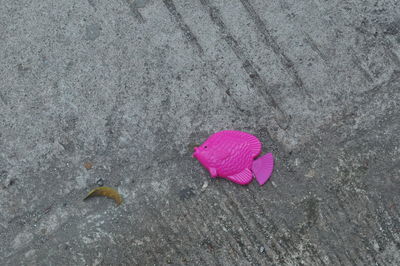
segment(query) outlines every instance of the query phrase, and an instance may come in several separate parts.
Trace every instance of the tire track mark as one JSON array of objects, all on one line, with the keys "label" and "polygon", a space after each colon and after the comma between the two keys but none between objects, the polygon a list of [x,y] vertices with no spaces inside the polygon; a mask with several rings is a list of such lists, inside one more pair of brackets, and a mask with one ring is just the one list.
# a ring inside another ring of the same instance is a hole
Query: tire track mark
[{"label": "tire track mark", "polygon": [[96,8],[96,4],[95,6],[94,0],[87,0],[89,5],[96,11],[97,9]]},{"label": "tire track mark", "polygon": [[135,0],[125,0],[128,5],[130,10],[133,15],[137,20],[138,22],[142,24],[146,22],[144,18],[135,5]]},{"label": "tire track mark", "polygon": [[[240,253],[240,257],[244,258],[245,259],[250,263],[254,265],[255,261],[254,262],[252,254],[250,254],[248,249],[247,249],[245,244],[243,243],[242,239],[246,239],[247,241],[251,243],[251,242],[247,237],[247,236],[243,234],[243,235],[238,232],[237,230],[231,229],[226,233],[228,233],[231,238],[232,236],[232,241],[236,244],[236,248],[239,253]],[[226,215],[229,217],[233,217],[230,215],[232,214],[227,212],[221,206],[221,209],[224,213]],[[232,226],[235,224],[239,225],[236,220],[231,220]]]},{"label": "tire track mark", "polygon": [[[148,206],[147,210],[152,217],[153,215],[153,222],[158,225],[159,228],[161,229],[160,232],[163,232],[163,236],[166,240],[167,242],[172,248],[175,253],[178,254],[179,258],[181,259],[185,258],[185,256],[178,247],[174,240],[178,240],[181,238],[169,227],[164,225],[169,225],[165,219],[161,214],[157,215],[156,211],[158,211],[152,206]],[[173,236],[173,239],[172,239],[168,236]],[[182,265],[182,262],[178,264]]]},{"label": "tire track mark", "polygon": [[[200,59],[211,68],[213,68],[213,63],[208,60],[204,57],[204,51],[199,42],[196,36],[190,28],[184,21],[182,16],[177,10],[175,5],[172,0],[163,0],[164,5],[166,6],[169,12],[185,35],[194,48],[196,49],[199,55]],[[208,73],[215,77],[216,81],[216,84],[220,87],[226,88],[227,91],[229,88],[224,81],[220,79],[216,73],[212,71]],[[249,114],[249,111],[241,108],[240,104],[235,98],[228,94],[229,97],[232,101],[237,109],[241,112]]]},{"label": "tire track mark", "polygon": [[157,250],[153,249],[147,249],[143,252],[146,254],[146,263],[156,265],[161,265],[165,262],[163,260],[159,259],[159,253],[157,253]]},{"label": "tire track mark", "polygon": [[357,102],[359,102],[365,105],[369,104],[375,99],[376,99],[377,94],[382,93],[382,91],[385,93],[389,93],[393,92],[388,89],[394,90],[398,89],[394,86],[400,81],[400,70],[398,71],[394,70],[390,78],[388,80],[376,85],[372,88],[361,93],[360,92],[361,100]]},{"label": "tire track mark", "polygon": [[384,42],[383,47],[385,51],[387,56],[396,66],[400,68],[400,59],[397,54],[393,51],[393,45],[388,41],[386,42]]},{"label": "tire track mark", "polygon": [[[139,265],[139,264],[136,259],[136,258],[129,256],[130,254],[135,253],[135,242],[132,238],[127,241],[126,240],[125,236],[118,236],[118,238],[114,239],[115,244],[116,246],[127,247],[121,251],[122,253],[123,258],[129,262],[130,264],[128,265]],[[150,256],[145,256],[144,261],[144,263],[156,265],[160,265],[160,262],[156,260],[157,257],[153,251],[152,255]],[[145,251],[141,252],[145,254]]]},{"label": "tire track mark", "polygon": [[8,103],[4,95],[0,92],[0,101],[3,102],[4,105],[7,105]]},{"label": "tire track mark", "polygon": [[380,231],[384,234],[386,238],[391,240],[394,244],[400,244],[396,239],[393,232],[396,232],[395,227],[399,226],[391,217],[391,216],[388,211],[387,207],[385,207],[380,201],[378,204],[378,210],[381,209],[381,213],[377,213],[379,218],[377,222],[379,225],[381,230]]},{"label": "tire track mark", "polygon": [[[254,226],[250,226],[246,219],[240,210],[241,206],[238,205],[232,197],[228,194],[224,188],[221,190],[225,196],[229,199],[229,203],[232,207],[227,206],[227,208],[233,215],[233,217],[237,217],[239,218],[241,227],[248,237],[250,241],[250,243],[254,246],[253,250],[259,250],[257,249],[261,246],[265,247],[266,243],[264,243],[257,237],[255,233]],[[253,256],[254,259],[257,256]],[[258,255],[257,252],[256,255]],[[258,260],[257,263],[259,263]]]},{"label": "tire track mark", "polygon": [[[279,229],[277,225],[275,224],[273,220],[268,218],[269,217],[266,213],[266,211],[263,206],[259,203],[259,199],[256,198],[254,190],[251,190],[250,195],[252,199],[252,201],[248,203],[250,204],[254,204],[257,208],[260,213],[268,222],[269,228],[266,230],[264,225],[262,225],[256,221],[255,223],[258,228],[267,240],[270,235],[274,235],[278,233]],[[285,249],[274,239],[272,239],[272,244],[270,245],[266,244],[270,247],[270,250],[274,251],[275,255],[282,259],[283,256],[281,250],[281,249]]]},{"label": "tire track mark", "polygon": [[[368,202],[367,206],[369,213],[373,213],[375,222],[371,223],[371,219],[365,219],[368,229],[373,229],[380,232],[380,236],[384,236],[384,240],[374,235],[374,239],[381,249],[386,243],[391,242],[396,245],[396,244],[400,244],[396,239],[394,235],[395,229],[394,231],[396,225],[390,222],[392,221],[391,216],[386,206],[380,201],[376,202],[372,201],[367,197]],[[366,237],[363,237],[366,247],[367,251],[371,250],[371,253],[375,255],[374,260],[375,262],[375,258],[378,253],[370,242]]]},{"label": "tire track mark", "polygon": [[[195,231],[200,237],[202,236],[201,232],[198,231],[195,224],[193,223],[193,227],[192,225],[193,230],[188,230],[188,224],[192,222],[194,220],[186,218],[186,216],[184,216],[186,223],[180,225],[177,229],[182,233],[180,234],[186,236],[189,241],[189,243],[195,243],[195,239],[192,236]],[[165,219],[160,213],[160,216],[163,220],[163,224],[167,225],[169,228],[174,228],[172,227],[177,226],[173,223],[169,222],[171,220],[169,219]],[[203,258],[199,252],[196,248],[195,253],[197,256],[197,258],[205,263],[204,259]],[[219,263],[218,259],[213,253],[213,259],[216,264],[214,265],[221,265],[223,264]],[[187,209],[182,205],[178,207],[184,208]],[[181,222],[180,221],[179,218],[177,223]],[[193,256],[189,254],[189,258]],[[182,257],[182,259],[186,259],[186,257]],[[186,262],[182,263],[186,265]],[[172,233],[174,231],[171,229]],[[205,265],[207,264],[203,264],[201,265]]]},{"label": "tire track mark", "polygon": [[[353,264],[351,265],[357,265],[351,257],[352,256],[348,256],[348,254],[343,255],[343,253],[348,253],[347,252],[346,250],[343,252],[343,249],[338,249],[338,248],[333,242],[332,245],[329,245],[330,248],[332,248],[333,252],[339,263],[339,265],[348,265],[349,263],[349,262]],[[336,233],[334,233],[336,237],[337,241],[338,240],[340,239],[344,244],[345,242],[345,240],[340,236]]]},{"label": "tire track mark", "polygon": [[[305,36],[304,40],[311,48],[314,52],[318,54],[320,58],[327,62],[329,61],[327,57],[321,50],[316,42],[312,39],[308,33],[304,32],[303,33]],[[246,0],[241,0],[244,1]]]},{"label": "tire track mark", "polygon": [[400,68],[400,59],[396,53],[391,49],[389,49],[385,50],[389,53],[390,57],[395,64]]},{"label": "tire track mark", "polygon": [[[356,263],[353,258],[355,258],[359,261],[363,262],[365,266],[367,264],[369,263],[365,263],[365,258],[368,262],[368,257],[376,264],[374,265],[378,265],[380,264],[376,261],[377,253],[372,246],[370,239],[365,236],[355,228],[355,231],[358,231],[357,232],[353,232],[354,235],[362,241],[360,241],[364,246],[364,255],[361,255],[358,249],[356,248],[352,248],[351,250],[347,249],[346,249],[345,253],[348,260],[356,264]],[[369,224],[368,224],[369,228],[374,228]],[[358,255],[359,256],[354,256],[354,255]]]},{"label": "tire track mark", "polygon": [[297,86],[305,96],[307,96],[311,101],[312,97],[305,88],[302,80],[298,72],[295,68],[295,64],[282,50],[278,44],[275,40],[270,32],[254,8],[248,0],[239,0],[242,4],[255,24],[259,32],[263,35],[262,39],[266,45],[270,48],[279,59],[281,63],[285,68],[287,72],[292,78]]},{"label": "tire track mark", "polygon": [[[298,244],[304,242],[304,238],[306,235],[306,233],[301,233],[301,228],[303,227],[296,227],[292,228],[287,224],[286,220],[283,220],[282,223],[289,231],[290,229],[290,238],[288,238],[284,235],[281,236],[282,242],[281,246],[285,247],[288,254],[289,253],[294,251],[302,255],[306,251],[309,255],[309,259],[318,265],[325,265],[325,263],[318,252],[312,244],[308,245],[304,245],[307,247],[302,249],[298,247]],[[290,242],[287,240],[291,240]]]},{"label": "tire track mark", "polygon": [[[126,105],[128,96],[127,95],[126,87],[123,87],[121,83],[121,74],[118,77],[118,84],[120,88],[126,88],[122,89],[116,94],[114,102],[112,106],[109,114],[106,118],[105,128],[107,129],[106,135],[107,137],[105,145],[104,154],[108,154],[116,149],[119,142],[119,138],[121,137],[121,133],[123,126],[123,119],[124,113],[122,110],[125,105]],[[123,72],[121,64],[118,64],[119,73]],[[115,165],[114,163],[111,165]]]},{"label": "tire track mark", "polygon": [[[194,223],[193,223],[192,219],[187,218],[186,215],[184,217],[185,223],[180,225],[182,226],[179,228],[191,226],[193,228],[192,231],[186,230],[188,234],[187,235],[188,238],[190,242],[194,244],[196,239],[199,239],[196,237],[192,238],[193,230],[200,238],[204,238],[204,234],[196,228],[196,224]],[[196,249],[195,252],[196,256],[197,254],[197,259],[201,261],[202,264],[200,265],[207,265],[207,263],[203,258],[203,257],[199,251],[199,249]],[[213,262],[214,260],[215,265],[221,265],[221,263],[219,262],[217,257],[216,257],[214,253],[212,256]],[[187,209],[186,208],[181,206],[181,207],[187,211]],[[189,256],[192,257],[192,256],[193,255]]]},{"label": "tire track mark", "polygon": [[280,107],[271,93],[270,89],[262,79],[259,74],[256,70],[252,63],[245,54],[239,45],[236,39],[234,39],[223,21],[219,10],[211,5],[209,0],[199,0],[202,5],[207,11],[212,21],[217,27],[220,33],[221,37],[230,47],[238,58],[242,62],[242,66],[246,72],[249,76],[253,84],[258,90],[258,94],[262,96],[267,104],[271,105],[277,112],[276,122],[282,129],[286,129],[289,125],[289,117],[285,113]]},{"label": "tire track mark", "polygon": [[230,92],[230,88],[226,85],[224,81],[219,78],[215,73],[212,73],[216,79],[216,83],[217,87],[222,88],[224,89],[225,93],[233,103],[236,108],[239,112],[244,113],[248,115],[250,115],[251,112],[248,110],[243,109],[238,101],[232,96]]},{"label": "tire track mark", "polygon": [[[361,253],[360,249],[357,247],[355,247],[354,250],[355,255],[357,255],[354,257],[358,258],[358,262],[359,261],[364,265],[368,265],[367,261],[365,260],[363,255]],[[354,259],[349,260],[355,265],[357,265]]]},{"label": "tire track mark", "polygon": [[[244,114],[248,116],[253,115],[251,110],[246,109],[242,108],[242,107],[239,101],[232,95],[230,91],[231,89],[215,72],[216,71],[209,71],[208,74],[209,74],[215,78],[215,81],[213,81],[217,88],[219,88],[223,89],[225,94],[227,95],[229,100],[233,103],[234,106],[239,112]],[[209,66],[210,66],[211,70],[213,70],[213,65],[210,61],[203,58],[202,57],[203,62]]]},{"label": "tire track mark", "polygon": [[[254,226],[265,238],[267,242],[270,235],[276,235],[279,230],[278,228],[272,220],[268,218],[263,207],[259,204],[257,199],[255,197],[254,193],[250,193],[241,197],[241,201],[246,200],[246,206],[255,205],[258,209],[261,214],[269,223],[271,225],[267,232],[265,229],[265,227],[258,222],[254,215],[250,214],[248,215],[254,224]],[[279,242],[272,240],[273,250],[278,257],[283,258],[282,253],[280,249],[285,250],[285,253],[290,254],[294,250],[299,251],[297,247],[292,245],[290,247],[284,243]],[[237,210],[243,209],[242,204],[235,201],[231,197],[225,189],[225,193],[227,198],[231,199],[235,205]],[[243,218],[241,219],[245,219],[243,215],[239,212],[238,216]],[[269,246],[268,243],[265,243],[266,246]],[[251,196],[253,200],[248,197]],[[286,228],[290,228],[287,226],[286,224]]]},{"label": "tire track mark", "polygon": [[345,253],[345,256],[352,265],[357,265],[356,261],[354,260],[352,254],[349,254],[349,251],[346,249],[344,253]]},{"label": "tire track mark", "polygon": [[376,231],[380,232],[380,234],[378,235],[373,234],[373,237],[369,238],[363,237],[363,241],[367,247],[367,253],[371,253],[369,252],[370,248],[375,256],[378,254],[373,246],[375,244],[371,244],[371,238],[376,242],[379,248],[383,250],[383,247],[386,247],[391,242],[395,244],[396,244],[396,242],[393,236],[393,231],[387,231],[389,230],[386,226],[384,221],[381,221],[386,218],[384,218],[384,214],[380,215],[382,216],[375,217],[374,222],[367,221],[368,228],[372,228]]},{"label": "tire track mark", "polygon": [[[376,253],[367,237],[363,236],[364,235],[357,231],[357,232],[353,233],[360,239],[362,244],[363,244],[365,249],[365,253],[364,254],[368,255],[371,259],[373,261],[377,264],[376,257],[377,253]],[[343,201],[339,196],[335,194],[334,197],[336,197],[337,203],[340,208],[340,209],[345,215],[347,221],[346,222],[350,224],[354,224],[356,225],[357,224],[353,222],[353,217],[350,215],[346,205],[345,204],[346,201]],[[353,197],[354,196],[350,193],[346,192],[342,197],[346,199],[351,199],[351,202],[356,202],[361,200],[361,199]],[[352,254],[349,254],[349,250],[346,250],[345,253],[346,258],[351,262],[355,264],[357,264],[356,263],[353,258]],[[369,229],[370,228],[374,228],[374,226],[373,225],[369,223],[368,219],[366,219],[367,224]],[[364,261],[362,256],[358,256],[357,259],[361,260],[359,261]],[[344,242],[347,242],[341,237],[339,238]],[[335,228],[333,227],[336,224],[332,224],[332,228]],[[350,251],[354,251],[354,248],[353,250]]]},{"label": "tire track mark", "polygon": [[362,62],[361,61],[356,54],[356,52],[351,48],[349,48],[351,55],[350,54],[353,63],[361,73],[363,76],[369,83],[373,83],[373,79],[372,78],[366,69],[362,66]]},{"label": "tire track mark", "polygon": [[[203,240],[208,238],[202,231],[197,229],[197,225],[194,221],[197,219],[197,220],[202,221],[206,221],[208,220],[204,218],[206,217],[199,216],[199,209],[198,211],[196,207],[196,212],[192,212],[185,206],[181,207],[185,210],[185,214],[184,218],[187,223],[192,225],[195,229],[194,229],[197,233]],[[213,265],[223,265],[219,260],[215,253],[211,252],[208,254],[210,254],[214,263]],[[210,226],[208,229],[212,231],[212,235],[216,236],[217,235],[214,230]],[[191,217],[196,217],[196,219],[195,219],[187,218],[188,214]],[[221,236],[218,236],[218,239],[222,239]],[[215,243],[219,245],[223,243]],[[191,201],[193,205],[194,203],[195,202]],[[204,263],[206,263],[205,260]],[[201,210],[201,205],[200,208]],[[202,264],[205,265],[207,264]]]},{"label": "tire track mark", "polygon": [[[302,251],[297,247],[296,243],[302,243],[303,239],[300,237],[296,231],[296,228],[292,228],[287,224],[285,220],[281,220],[281,226],[282,226],[287,229],[290,233],[290,238],[285,235],[285,233],[281,234],[279,239],[278,241],[281,248],[284,249],[285,253],[288,254],[295,252],[300,253],[304,252]],[[308,251],[308,249],[305,250]],[[298,237],[297,239],[295,238]]]},{"label": "tire track mark", "polygon": [[[245,234],[241,234],[237,231],[232,230],[228,232],[231,235],[238,245],[239,250],[244,258],[253,265],[260,265],[260,262],[256,260],[257,254],[252,255],[249,250],[242,241],[242,238],[246,239],[250,244],[253,244],[252,240],[248,236],[252,234],[254,237],[254,233],[250,230],[246,230],[245,226],[243,226],[242,220],[241,218],[239,222],[237,219],[233,220],[232,218],[231,223],[236,223],[240,228],[244,229]],[[224,212],[227,217],[236,217],[236,213],[230,208],[225,204],[220,204],[220,210]],[[213,199],[214,202],[223,202],[220,197],[218,199],[213,196],[214,195],[209,195],[214,198]],[[227,197],[225,193],[222,190],[222,194],[229,200],[232,201],[230,197]]]},{"label": "tire track mark", "polygon": [[174,3],[172,0],[163,0],[163,2],[170,14],[174,19],[176,23],[183,32],[185,36],[192,45],[196,48],[197,52],[201,55],[204,53],[202,48],[196,37],[189,27],[184,21],[181,14],[178,12]]},{"label": "tire track mark", "polygon": [[[340,253],[339,255],[337,251],[335,252],[334,253],[334,254],[337,259],[339,263],[339,265],[345,265],[347,264],[343,263],[342,259],[340,255]],[[353,265],[355,265],[354,263]]]},{"label": "tire track mark", "polygon": [[[259,227],[260,225],[255,218],[254,215],[248,215],[248,218],[252,220],[253,224],[253,225],[250,224],[246,222],[246,219],[240,210],[244,208],[238,204],[226,190],[225,188],[222,188],[222,193],[231,201],[229,202],[233,207],[234,208],[229,208],[229,211],[233,213],[234,215],[240,219],[241,223],[241,225],[244,230],[250,237],[250,240],[254,243],[252,243],[256,248],[257,251],[259,247],[263,247],[267,246],[265,239],[261,239],[254,233],[255,229],[261,233],[265,236],[267,236],[261,230]],[[272,260],[268,255],[267,258],[271,263],[273,261]],[[246,197],[241,197],[241,199],[245,198]]]},{"label": "tire track mark", "polygon": [[[213,68],[213,64],[208,60],[204,57],[204,52],[194,33],[190,29],[189,27],[184,21],[181,14],[178,12],[172,0],[163,0],[163,1],[171,15],[175,20],[181,29],[188,38],[190,42],[193,46],[198,52],[200,59],[211,68]],[[229,87],[225,83],[225,82],[220,79],[216,73],[212,71],[208,73],[215,77],[216,83],[219,87],[225,88],[225,91],[229,98],[240,112],[250,115],[251,111],[242,108],[239,103],[233,96],[229,94]],[[251,79],[260,75],[254,73],[254,66],[252,71],[247,68],[246,73],[248,73]],[[281,121],[276,119],[278,124],[282,129],[286,129],[288,127],[288,123],[278,123]],[[284,114],[277,113],[279,114],[278,118],[288,118],[279,107],[278,110]],[[253,84],[255,82],[252,80]],[[250,71],[250,74],[247,72]]]},{"label": "tire track mark", "polygon": [[333,236],[331,241],[325,241],[325,239],[321,240],[324,242],[328,249],[332,251],[332,256],[328,255],[329,259],[334,260],[335,258],[339,265],[346,265],[350,263],[353,265],[357,265],[352,258],[352,257],[347,254],[344,254],[343,250],[338,248],[334,242],[341,242],[346,243],[345,239],[341,235],[337,233],[338,230],[334,226],[336,225],[337,217],[337,207],[333,207],[333,199],[329,205],[321,206],[321,210],[324,210],[321,217],[325,217],[323,223],[327,224],[329,231]]},{"label": "tire track mark", "polygon": [[[234,243],[236,240],[229,234],[224,234],[222,235],[218,233],[215,231],[213,226],[209,226],[208,229],[212,234],[212,235],[216,236],[217,240],[221,240],[219,244],[218,241],[216,241],[218,245],[222,246],[227,244],[228,242],[229,247],[236,253],[237,257],[237,259],[239,259],[239,255],[237,251],[232,245],[231,243]],[[196,213],[200,219],[201,221],[205,221],[209,220],[208,216],[217,217],[221,213],[216,213],[214,212],[215,208],[211,208],[206,215],[203,212],[204,208],[200,205],[199,204],[199,208],[196,208],[194,213]],[[193,204],[196,202],[192,202]],[[224,236],[226,237],[221,237]]]},{"label": "tire track mark", "polygon": [[[199,239],[204,239],[202,240],[209,238],[202,232],[204,231],[197,229],[198,225],[196,224],[196,220],[199,221],[205,221],[209,220],[204,217],[205,216],[199,217],[201,209],[205,209],[204,208],[200,203],[200,209],[197,209],[198,201],[194,201],[193,199],[189,199],[188,203],[192,204],[193,209],[189,210],[186,204],[182,204],[179,206],[182,211],[183,209],[183,215],[181,216],[185,221],[185,222],[182,226],[186,228],[190,225],[200,238],[196,238]],[[215,253],[210,253],[214,263],[213,265],[223,265],[219,260]],[[188,231],[190,230],[185,230],[187,231],[188,238],[191,239],[191,243],[195,242],[192,237],[189,236],[194,232],[190,232]],[[219,246],[223,246],[223,242],[219,243],[215,243]],[[212,230],[212,235],[217,235],[215,231]],[[206,263],[203,258],[199,254],[199,259],[203,260]],[[222,239],[222,237],[218,235],[218,239]],[[212,227],[208,227],[208,229],[212,229]],[[201,264],[203,265],[207,265],[208,264]]]},{"label": "tire track mark", "polygon": [[[393,229],[397,229],[393,231],[398,234],[399,232],[400,234],[400,214],[397,210],[396,212],[395,206],[393,203],[392,205],[386,208],[386,211],[390,221],[393,223],[394,227]],[[400,235],[399,236],[400,238]]]}]

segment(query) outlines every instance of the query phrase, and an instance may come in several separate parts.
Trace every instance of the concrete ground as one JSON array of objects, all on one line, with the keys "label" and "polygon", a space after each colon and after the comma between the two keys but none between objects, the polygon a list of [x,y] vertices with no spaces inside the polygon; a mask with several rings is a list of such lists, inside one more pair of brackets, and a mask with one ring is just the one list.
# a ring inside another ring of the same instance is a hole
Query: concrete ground
[{"label": "concrete ground", "polygon": [[[115,0],[60,1],[0,0],[0,265],[378,265],[400,265],[400,2],[396,0],[332,1],[258,0]],[[270,181],[261,188],[255,181],[246,188],[221,179],[210,179],[208,174],[191,155],[193,148],[211,134],[222,129],[242,130],[255,134],[264,143],[263,152],[273,152],[276,158],[276,169]],[[117,188],[125,201],[117,208],[111,199],[99,198],[83,201],[88,191],[101,184]]]}]

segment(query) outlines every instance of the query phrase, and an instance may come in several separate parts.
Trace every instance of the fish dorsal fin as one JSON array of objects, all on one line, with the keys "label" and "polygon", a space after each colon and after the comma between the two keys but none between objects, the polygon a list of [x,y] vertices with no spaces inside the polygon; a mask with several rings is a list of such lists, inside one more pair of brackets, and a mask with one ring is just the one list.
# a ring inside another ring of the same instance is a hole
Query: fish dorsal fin
[{"label": "fish dorsal fin", "polygon": [[246,168],[241,172],[237,174],[226,177],[229,180],[236,183],[241,185],[245,185],[249,184],[252,180],[253,179],[253,175],[250,169]]},{"label": "fish dorsal fin", "polygon": [[221,137],[225,136],[229,137],[238,138],[244,141],[248,144],[250,149],[252,152],[254,157],[258,156],[259,155],[261,151],[262,145],[258,138],[248,133],[240,131],[226,130],[225,131],[221,131],[216,134],[221,134]]}]

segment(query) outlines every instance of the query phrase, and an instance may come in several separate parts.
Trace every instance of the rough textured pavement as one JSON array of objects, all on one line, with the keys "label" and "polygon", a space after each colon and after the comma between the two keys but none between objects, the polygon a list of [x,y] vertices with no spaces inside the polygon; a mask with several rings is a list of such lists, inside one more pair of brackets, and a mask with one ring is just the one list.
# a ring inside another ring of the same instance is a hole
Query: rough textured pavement
[{"label": "rough textured pavement", "polygon": [[[396,0],[339,1],[251,0],[115,0],[60,1],[0,0],[0,265],[351,265],[400,265],[400,2]],[[276,157],[276,169],[270,181],[262,188],[255,182],[244,188],[221,179],[212,180],[198,162],[190,157],[194,147],[211,134],[222,129],[244,130],[258,136],[264,144],[263,152],[272,151]],[[100,198],[82,201],[88,191],[101,184],[117,188],[124,198],[124,203],[118,207],[110,199]]]}]

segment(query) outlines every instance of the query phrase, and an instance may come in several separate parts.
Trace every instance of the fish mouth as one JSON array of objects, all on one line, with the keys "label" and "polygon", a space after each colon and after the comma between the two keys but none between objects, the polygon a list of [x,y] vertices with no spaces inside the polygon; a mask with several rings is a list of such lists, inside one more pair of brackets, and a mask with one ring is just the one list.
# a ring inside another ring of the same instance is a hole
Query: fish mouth
[{"label": "fish mouth", "polygon": [[198,151],[198,147],[194,147],[194,153],[192,154],[192,158],[197,158]]}]

